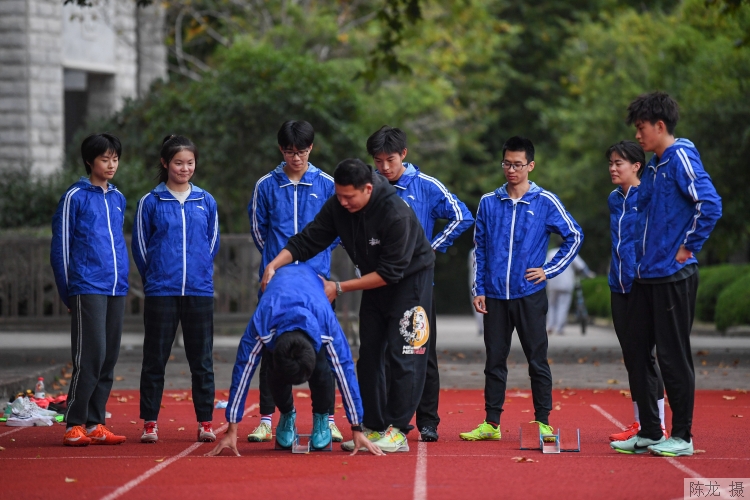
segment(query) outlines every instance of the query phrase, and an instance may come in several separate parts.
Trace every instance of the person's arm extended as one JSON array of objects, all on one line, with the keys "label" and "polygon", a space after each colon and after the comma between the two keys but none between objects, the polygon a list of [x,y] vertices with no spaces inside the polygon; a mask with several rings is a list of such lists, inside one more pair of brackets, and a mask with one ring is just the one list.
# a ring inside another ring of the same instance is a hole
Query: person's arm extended
[{"label": "person's arm extended", "polygon": [[277,269],[295,261],[290,251],[284,248],[265,268],[261,283],[261,289],[264,293],[268,284],[273,277]]},{"label": "person's arm extended", "polygon": [[[342,293],[360,290],[367,290],[381,287],[386,285],[388,283],[376,272],[372,272],[365,275],[360,278],[339,282]],[[329,302],[335,300],[338,294],[336,286],[336,282],[326,280],[322,278],[323,280],[325,292]]]},{"label": "person's arm extended", "polygon": [[335,196],[328,199],[321,209],[316,215],[313,220],[306,225],[300,232],[290,238],[284,248],[289,251],[293,258],[293,261],[306,261],[312,258],[321,252],[329,248],[339,235],[334,224],[334,209],[338,201]]}]

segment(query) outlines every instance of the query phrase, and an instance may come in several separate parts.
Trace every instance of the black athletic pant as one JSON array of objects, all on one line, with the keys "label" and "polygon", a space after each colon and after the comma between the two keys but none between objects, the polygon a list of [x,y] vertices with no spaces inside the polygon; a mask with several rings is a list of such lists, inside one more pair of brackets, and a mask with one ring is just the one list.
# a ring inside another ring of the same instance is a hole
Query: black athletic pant
[{"label": "black athletic pant", "polygon": [[[405,433],[412,429],[410,422],[421,399],[425,378],[431,329],[431,319],[433,267],[403,278],[400,282],[363,292],[360,309],[360,347],[357,371],[363,405],[365,426],[376,431],[385,431],[390,424]],[[386,355],[389,362],[390,386],[386,393],[385,364]]]},{"label": "black athletic pant", "polygon": [[528,296],[509,300],[486,298],[487,313],[484,317],[484,338],[487,356],[485,370],[485,401],[486,421],[499,424],[505,397],[508,370],[507,363],[513,331],[517,330],[519,339],[528,363],[535,414],[535,420],[547,424],[552,405],[552,379],[547,357],[548,343],[546,328],[546,315],[548,306],[546,290],[542,289]]},{"label": "black athletic pant", "polygon": [[115,297],[111,296],[90,294],[70,297],[71,320],[71,339],[73,370],[67,401],[66,420],[68,426],[84,425],[89,426],[105,423],[106,403],[109,397],[114,378],[114,370],[119,354],[126,298],[122,296]]},{"label": "black athletic pant", "polygon": [[[335,400],[331,397],[334,393],[332,373],[329,366],[325,352],[324,345],[317,354],[315,368],[308,382],[310,390],[313,413],[326,414],[333,405]],[[266,350],[270,355],[268,359],[268,368],[271,372],[268,378],[268,385],[275,404],[281,413],[287,413],[295,409],[292,392],[293,388],[291,384],[287,384],[273,377],[273,352]]]},{"label": "black athletic pant", "polygon": [[416,411],[416,420],[417,428],[421,429],[426,426],[437,428],[440,422],[438,414],[440,383],[436,347],[436,314],[435,299],[433,294],[431,306],[430,327],[430,337],[428,341],[428,356],[425,381],[422,396]]},{"label": "black athletic pant", "polygon": [[[632,374],[636,368],[633,365],[633,360],[630,354],[632,351],[632,338],[627,335],[627,329],[629,293],[621,293],[611,292],[611,305],[614,328],[623,353],[623,359],[628,375],[632,400],[637,401],[636,394],[641,388],[634,383]],[[664,386],[660,370],[657,363],[654,349],[652,352],[651,358],[658,381],[657,388],[655,395],[657,399],[663,399],[664,395]]]},{"label": "black athletic pant", "polygon": [[697,270],[693,275],[679,281],[660,284],[634,283],[630,293],[627,333],[632,339],[633,382],[644,390],[636,393],[641,425],[640,437],[657,439],[662,435],[656,397],[658,380],[651,356],[655,345],[672,416],[671,436],[690,441],[694,405],[695,377],[689,337],[694,317],[696,295],[699,279]]},{"label": "black athletic pant", "polygon": [[213,406],[215,391],[212,353],[213,345],[213,319],[214,301],[213,297],[194,296],[146,296],[144,303],[144,318],[145,334],[143,350],[143,360],[140,383],[140,418],[147,420],[157,420],[163,395],[165,369],[169,358],[176,333],[178,324],[182,325],[184,346],[191,373],[193,404],[198,422],[212,422]]}]

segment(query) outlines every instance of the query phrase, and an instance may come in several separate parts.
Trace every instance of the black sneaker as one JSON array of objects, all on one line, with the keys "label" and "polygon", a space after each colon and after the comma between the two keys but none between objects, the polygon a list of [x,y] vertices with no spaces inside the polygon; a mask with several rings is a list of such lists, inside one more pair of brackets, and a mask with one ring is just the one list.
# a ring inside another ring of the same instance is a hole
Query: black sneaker
[{"label": "black sneaker", "polygon": [[421,440],[424,442],[434,442],[438,441],[439,437],[438,433],[436,428],[431,426],[423,426],[420,430]]}]

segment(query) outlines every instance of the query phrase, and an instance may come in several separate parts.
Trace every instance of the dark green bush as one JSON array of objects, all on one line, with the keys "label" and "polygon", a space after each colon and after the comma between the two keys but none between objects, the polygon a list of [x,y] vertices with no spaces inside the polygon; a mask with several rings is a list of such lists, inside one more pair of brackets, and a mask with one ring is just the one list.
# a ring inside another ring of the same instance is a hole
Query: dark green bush
[{"label": "dark green bush", "polygon": [[583,279],[581,282],[587,309],[590,316],[607,318],[611,318],[611,313],[610,290],[608,284],[608,277],[605,275],[590,279]]},{"label": "dark green bush", "polygon": [[748,280],[750,274],[746,274],[740,278],[736,280],[719,294],[715,309],[715,316],[716,326],[720,331],[724,331],[731,326],[744,325],[750,324],[750,283]]},{"label": "dark green bush", "polygon": [[716,306],[718,297],[727,287],[733,283],[747,271],[748,265],[743,265],[723,264],[725,265],[709,266],[704,268],[700,268],[700,273],[699,286],[696,299],[696,312],[695,316],[697,320],[707,322],[714,322]]},{"label": "dark green bush", "polygon": [[66,187],[75,181],[76,175],[62,171],[49,176],[33,176],[27,168],[0,168],[0,230],[23,228],[33,228],[49,226],[58,202]]}]

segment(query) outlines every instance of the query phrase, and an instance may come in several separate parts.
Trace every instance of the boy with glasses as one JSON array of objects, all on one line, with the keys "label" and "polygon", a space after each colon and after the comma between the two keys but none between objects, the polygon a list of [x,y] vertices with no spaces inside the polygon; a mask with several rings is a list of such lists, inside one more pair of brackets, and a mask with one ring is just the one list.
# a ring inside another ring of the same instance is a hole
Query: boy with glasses
[{"label": "boy with glasses", "polygon": [[[552,405],[552,379],[547,357],[548,342],[546,329],[547,297],[545,290],[546,280],[562,273],[578,254],[583,238],[581,229],[556,196],[528,180],[529,174],[535,168],[533,143],[528,139],[516,136],[504,143],[502,165],[507,183],[481,198],[477,212],[475,231],[475,275],[472,290],[475,310],[484,315],[484,338],[487,356],[485,368],[485,421],[472,431],[459,434],[461,438],[469,441],[501,439],[499,424],[504,402],[508,370],[507,363],[513,330],[516,329],[528,363],[536,421],[542,434],[551,434],[553,430],[548,421]],[[544,263],[551,233],[559,234],[564,242],[550,261]]]},{"label": "boy with glasses", "polygon": [[[289,238],[301,231],[317,214],[327,199],[334,194],[333,178],[310,163],[308,159],[313,148],[314,130],[309,122],[289,120],[282,125],[277,135],[278,145],[284,160],[275,169],[258,180],[248,207],[252,238],[262,257],[258,277],[262,278],[266,266],[285,246]],[[269,354],[264,352],[260,368],[260,405],[261,423],[248,437],[249,442],[266,442],[272,439],[271,422],[275,407],[268,381]],[[331,252],[339,242],[337,241],[307,262],[320,276],[330,279]],[[335,443],[344,439],[334,422],[334,407],[329,408],[329,424]]]}]

